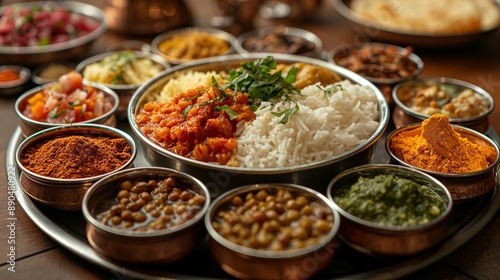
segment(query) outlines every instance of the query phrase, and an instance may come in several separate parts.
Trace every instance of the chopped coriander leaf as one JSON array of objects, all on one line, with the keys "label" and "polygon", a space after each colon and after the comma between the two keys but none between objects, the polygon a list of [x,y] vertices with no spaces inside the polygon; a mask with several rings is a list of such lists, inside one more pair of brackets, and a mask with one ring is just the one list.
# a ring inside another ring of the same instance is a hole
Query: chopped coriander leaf
[{"label": "chopped coriander leaf", "polygon": [[299,107],[297,103],[295,106],[288,109],[284,111],[280,112],[270,112],[275,116],[279,117],[283,116],[279,123],[282,124],[286,124],[292,115],[293,115],[299,111]]},{"label": "chopped coriander leaf", "polygon": [[238,117],[238,114],[226,104],[227,105],[218,106],[220,107],[215,107],[215,110],[218,111],[225,111],[229,116],[230,120],[233,120]]},{"label": "chopped coriander leaf", "polygon": [[340,90],[342,91],[346,89],[344,89],[341,84],[335,84],[327,88],[323,89],[321,86],[317,85],[317,86],[320,90],[324,92],[325,95],[331,94]]}]

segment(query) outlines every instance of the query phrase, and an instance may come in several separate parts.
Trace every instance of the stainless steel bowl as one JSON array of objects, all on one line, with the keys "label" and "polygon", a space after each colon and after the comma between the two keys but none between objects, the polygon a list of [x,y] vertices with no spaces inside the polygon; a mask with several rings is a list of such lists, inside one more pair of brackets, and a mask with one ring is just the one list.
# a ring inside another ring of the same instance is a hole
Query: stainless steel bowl
[{"label": "stainless steel bowl", "polygon": [[209,189],[212,197],[215,197],[227,190],[242,185],[256,183],[291,183],[308,186],[318,190],[324,191],[329,181],[337,173],[351,167],[370,162],[373,156],[377,141],[382,135],[388,123],[389,117],[389,107],[382,94],[373,84],[355,73],[327,62],[313,59],[308,57],[279,54],[273,55],[276,62],[287,63],[303,62],[323,67],[338,73],[341,77],[351,80],[355,83],[369,87],[374,91],[377,97],[379,114],[378,119],[379,125],[374,134],[359,146],[343,154],[321,161],[288,168],[249,168],[233,167],[203,162],[178,155],[165,149],[142,133],[135,121],[135,117],[145,103],[149,101],[155,93],[159,92],[168,81],[180,73],[188,71],[205,71],[222,70],[227,71],[239,66],[242,61],[252,61],[259,58],[265,58],[264,54],[250,54],[245,59],[239,55],[233,55],[201,60],[173,67],[159,75],[142,86],[135,92],[129,105],[128,119],[132,130],[144,145],[146,161],[155,166],[164,166],[183,171],[200,179]]},{"label": "stainless steel bowl", "polygon": [[[205,217],[205,224],[210,237],[209,244],[211,253],[222,268],[231,275],[241,279],[307,279],[318,273],[327,266],[334,255],[335,251],[334,241],[340,226],[340,218],[338,213],[334,210],[331,202],[323,195],[309,188],[297,185],[275,183],[277,184],[261,184],[241,186],[218,197],[210,206]],[[221,207],[228,203],[236,196],[257,192],[263,190],[272,193],[280,189],[289,191],[294,196],[304,196],[311,202],[318,203],[333,215],[331,230],[317,243],[297,249],[275,251],[260,249],[255,249],[239,245],[226,239],[215,230],[212,224],[215,216]]]},{"label": "stainless steel bowl", "polygon": [[81,209],[83,198],[88,189],[98,180],[108,175],[107,173],[92,177],[73,179],[64,179],[45,176],[40,175],[26,168],[20,161],[20,157],[25,150],[30,146],[45,140],[49,140],[62,135],[102,136],[125,139],[131,148],[131,157],[126,163],[116,170],[111,173],[128,168],[133,164],[137,151],[135,143],[131,136],[120,130],[107,126],[95,124],[80,124],[67,126],[50,128],[36,133],[25,139],[19,146],[16,151],[16,162],[22,172],[20,179],[21,185],[25,193],[35,200],[44,204],[60,210],[75,211],[80,211]]},{"label": "stainless steel bowl", "polygon": [[[416,70],[411,73],[409,77],[403,78],[383,78],[373,77],[365,75],[359,74],[376,85],[377,85],[384,94],[387,100],[391,106],[394,105],[394,100],[392,100],[392,90],[395,85],[400,82],[413,79],[417,77],[423,70],[424,64],[422,60],[419,56],[412,52],[407,55],[407,58],[415,64]],[[353,45],[348,45],[340,46],[330,51],[327,56],[328,61],[339,65],[338,62],[341,59],[348,57],[351,51],[360,49],[367,46],[370,47],[393,48],[397,49],[399,53],[403,54],[407,53],[407,49],[400,46],[389,44],[377,42],[369,42]]]},{"label": "stainless steel bowl", "polygon": [[[176,36],[184,34],[189,34],[197,32],[211,35],[218,38],[223,40],[227,43],[229,47],[227,51],[217,55],[222,55],[233,54],[235,51],[234,46],[236,38],[231,34],[225,31],[213,28],[207,27],[192,27],[188,28],[181,28],[168,31],[159,35],[155,37],[151,43],[151,51],[156,54],[162,56],[172,65],[176,65],[184,63],[195,60],[196,59],[190,59],[178,58],[165,55],[160,49],[161,43],[173,36]],[[192,42],[192,47],[196,49],[196,42]]]},{"label": "stainless steel bowl", "polygon": [[[140,84],[136,85],[124,84],[102,84],[104,86],[112,90],[118,94],[120,102],[116,112],[119,118],[125,119],[129,102],[134,92],[139,88]],[[75,71],[79,72],[83,77],[83,72],[87,66],[93,63],[96,63],[115,53],[117,51],[112,51],[90,57],[77,64]],[[170,65],[164,58],[158,55],[149,52],[141,51],[133,51],[136,57],[149,59],[158,65],[162,66],[164,70],[168,69]],[[88,81],[90,82],[100,84],[95,81]]]},{"label": "stainless steel bowl", "polygon": [[399,83],[393,88],[392,95],[395,105],[392,117],[394,123],[397,129],[398,128],[409,124],[421,122],[430,116],[416,111],[409,107],[410,103],[416,92],[414,89],[420,86],[443,85],[448,87],[452,87],[458,91],[469,89],[485,98],[489,104],[487,110],[483,113],[474,117],[462,118],[450,118],[450,123],[470,128],[483,133],[487,131],[489,127],[489,116],[493,111],[495,106],[495,102],[492,96],[486,91],[480,87],[464,81],[456,79],[444,77],[421,77],[416,79]]},{"label": "stainless steel bowl", "polygon": [[[437,245],[449,235],[450,231],[450,214],[452,210],[453,202],[449,192],[444,185],[434,178],[423,172],[410,168],[396,165],[384,164],[370,164],[349,169],[338,175],[331,181],[328,187],[327,194],[328,198],[334,203],[334,208],[340,213],[341,219],[341,225],[339,233],[343,240],[351,247],[357,251],[370,255],[383,256],[400,256],[416,254]],[[426,224],[416,226],[402,227],[397,227],[383,226],[357,217],[349,213],[343,209],[336,203],[334,198],[337,191],[350,186],[356,182],[360,176],[370,178],[381,174],[390,175],[411,180],[430,188],[446,202],[446,209],[438,217]]]},{"label": "stainless steel bowl", "polygon": [[[15,107],[16,113],[20,119],[20,126],[22,134],[25,138],[44,129],[62,126],[64,124],[50,123],[33,120],[24,115],[23,112],[27,105],[28,99],[42,90],[47,86],[49,86],[53,83],[42,85],[31,89],[23,94],[16,100]],[[104,86],[96,84],[91,84],[84,82],[84,86],[89,85],[105,93],[106,97],[105,98],[111,102],[113,106],[109,111],[100,116],[83,122],[79,122],[75,124],[91,123],[92,124],[101,124],[113,127],[116,126],[117,120],[115,114],[118,108],[120,100],[117,94],[112,90]]]},{"label": "stainless steel bowl", "polygon": [[420,135],[422,130],[422,125],[418,123],[404,126],[394,130],[386,137],[385,149],[393,163],[411,168],[429,174],[444,184],[450,193],[453,199],[457,203],[463,203],[486,194],[495,188],[498,180],[497,175],[500,159],[498,146],[489,138],[483,134],[468,128],[456,125],[452,125],[453,130],[473,143],[496,150],[496,158],[494,162],[482,170],[475,172],[460,174],[455,174],[436,172],[414,166],[404,161],[400,152],[391,148],[391,141],[397,134],[404,133],[410,135]]},{"label": "stainless steel bowl", "polygon": [[36,85],[41,85],[57,81],[59,77],[75,69],[76,64],[71,62],[49,62],[51,63],[44,64],[36,68],[32,72],[32,80]]},{"label": "stainless steel bowl", "polygon": [[[323,44],[321,39],[315,34],[307,30],[298,28],[290,27],[287,26],[282,28],[284,30],[279,30],[280,27],[265,27],[252,30],[243,33],[236,38],[235,47],[236,52],[246,57],[248,53],[252,53],[254,51],[249,50],[244,47],[245,41],[246,41],[252,38],[256,38],[263,37],[270,34],[276,33],[285,37],[293,38],[293,37],[302,39],[312,45],[312,49],[306,52],[302,53],[290,53],[290,54],[307,56],[317,58],[321,58],[323,51]],[[278,51],[266,51],[269,53],[281,53]]]},{"label": "stainless steel bowl", "polygon": [[29,80],[31,75],[31,71],[28,68],[16,65],[4,65],[0,67],[0,72],[7,71],[7,70],[15,72],[19,75],[19,79],[14,80],[12,81],[0,82],[0,96],[5,96],[18,94],[18,93],[22,92],[25,85]]},{"label": "stainless steel bowl", "polygon": [[85,53],[94,41],[104,34],[107,28],[104,12],[100,9],[94,6],[88,4],[72,1],[39,1],[37,2],[32,2],[18,3],[1,7],[0,14],[3,14],[5,10],[13,5],[23,7],[30,7],[36,4],[41,5],[52,5],[61,6],[80,14],[90,17],[98,21],[100,24],[98,28],[92,32],[78,38],[61,43],[44,46],[22,47],[18,47],[0,46],[0,62],[7,64],[15,64],[29,66],[33,66],[56,61],[68,61],[73,60]]},{"label": "stainless steel bowl", "polygon": [[[82,206],[83,214],[87,222],[86,235],[90,244],[98,253],[115,260],[128,263],[168,263],[179,259],[191,252],[204,237],[206,233],[203,222],[204,216],[210,204],[208,189],[197,179],[187,174],[172,169],[149,167],[138,167],[117,172],[103,178],[94,184],[84,196]],[[174,177],[180,188],[184,190],[190,190],[205,196],[206,200],[202,209],[189,220],[174,227],[142,232],[116,228],[102,224],[96,217],[114,205],[118,189],[118,183],[123,180],[146,179],[164,179],[170,176]]]}]

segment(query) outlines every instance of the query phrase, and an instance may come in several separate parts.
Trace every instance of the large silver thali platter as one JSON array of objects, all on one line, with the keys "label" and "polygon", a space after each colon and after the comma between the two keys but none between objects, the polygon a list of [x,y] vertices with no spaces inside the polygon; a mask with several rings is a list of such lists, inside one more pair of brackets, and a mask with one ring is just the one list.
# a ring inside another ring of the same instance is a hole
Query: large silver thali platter
[{"label": "large silver thali platter", "polygon": [[[119,279],[132,277],[142,279],[177,279],[181,278],[198,279],[225,279],[231,277],[222,270],[209,253],[207,240],[203,241],[195,251],[183,259],[173,264],[163,265],[137,266],[120,264],[105,258],[92,249],[85,236],[85,221],[81,212],[65,212],[52,209],[31,200],[23,191],[19,180],[20,172],[15,163],[15,150],[22,140],[21,129],[17,128],[12,136],[7,149],[6,164],[8,174],[14,173],[15,194],[18,203],[37,226],[51,238],[74,254],[91,263],[108,270]],[[490,193],[467,203],[456,205],[452,213],[453,224],[446,239],[440,245],[420,254],[403,258],[376,258],[363,255],[351,249],[339,239],[336,243],[336,254],[328,267],[317,276],[322,279],[348,278],[353,279],[383,279],[396,278],[408,275],[432,264],[443,258],[467,242],[483,228],[494,216],[500,207],[500,198],[497,187]],[[383,148],[383,142],[388,133],[387,131],[378,142],[373,162],[378,163],[387,162],[388,158]],[[139,146],[135,165],[140,166],[145,164],[143,153],[144,149]],[[500,143],[500,139],[491,127],[487,133],[496,143]],[[120,122],[117,127],[132,134],[128,123]],[[193,269],[193,263],[197,265],[197,269]],[[394,128],[390,126],[388,131]]]}]

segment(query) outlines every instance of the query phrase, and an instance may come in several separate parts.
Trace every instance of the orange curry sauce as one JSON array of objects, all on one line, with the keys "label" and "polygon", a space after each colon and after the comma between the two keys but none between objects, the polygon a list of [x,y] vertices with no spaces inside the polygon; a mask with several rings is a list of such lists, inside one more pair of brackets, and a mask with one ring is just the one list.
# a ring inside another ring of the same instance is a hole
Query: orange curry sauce
[{"label": "orange curry sauce", "polygon": [[[135,119],[136,123],[144,134],[163,147],[170,151],[183,156],[206,162],[216,162],[223,165],[232,165],[233,158],[237,144],[235,137],[236,129],[236,124],[242,121],[249,121],[255,119],[255,113],[250,109],[248,94],[237,92],[235,103],[234,92],[230,90],[225,91],[230,95],[220,101],[213,100],[220,93],[218,88],[209,87],[207,88],[199,87],[177,95],[168,103],[149,102],[145,104]],[[226,104],[238,115],[231,121],[229,114],[223,110],[215,110]],[[193,106],[184,116],[183,111],[189,106]]]}]

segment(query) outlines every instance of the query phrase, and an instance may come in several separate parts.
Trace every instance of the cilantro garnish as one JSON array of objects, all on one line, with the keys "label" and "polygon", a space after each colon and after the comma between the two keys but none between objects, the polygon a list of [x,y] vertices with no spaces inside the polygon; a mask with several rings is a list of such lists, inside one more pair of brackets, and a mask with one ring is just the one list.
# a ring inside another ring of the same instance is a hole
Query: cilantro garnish
[{"label": "cilantro garnish", "polygon": [[274,116],[279,117],[283,116],[279,123],[282,124],[286,124],[292,115],[293,115],[299,111],[299,107],[297,103],[295,106],[281,112],[271,112]]},{"label": "cilantro garnish", "polygon": [[322,88],[318,85],[317,86],[320,90],[324,92],[325,95],[331,94],[337,92],[338,90],[342,90],[343,91],[344,89],[341,84],[335,84],[329,87],[324,89]]}]

